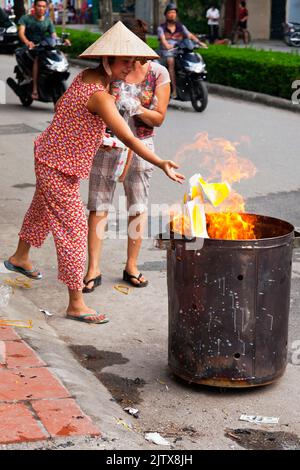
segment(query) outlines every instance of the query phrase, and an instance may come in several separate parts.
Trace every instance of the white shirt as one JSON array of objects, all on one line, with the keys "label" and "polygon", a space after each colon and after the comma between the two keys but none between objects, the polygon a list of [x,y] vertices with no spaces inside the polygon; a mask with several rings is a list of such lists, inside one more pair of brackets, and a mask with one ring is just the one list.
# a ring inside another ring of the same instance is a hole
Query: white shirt
[{"label": "white shirt", "polygon": [[207,10],[206,17],[209,18],[208,21],[208,25],[218,25],[219,23],[220,13],[218,9],[216,7],[215,9],[211,8]]}]

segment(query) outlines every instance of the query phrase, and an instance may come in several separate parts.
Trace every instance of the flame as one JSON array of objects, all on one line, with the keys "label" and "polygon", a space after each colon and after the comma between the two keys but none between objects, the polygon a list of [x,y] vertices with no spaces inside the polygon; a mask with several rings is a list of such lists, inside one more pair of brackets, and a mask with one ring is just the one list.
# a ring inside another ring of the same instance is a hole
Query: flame
[{"label": "flame", "polygon": [[[233,213],[227,212],[229,213],[212,213],[206,214],[207,230],[208,236],[213,239],[234,240],[247,240],[256,239],[257,237],[255,229],[255,222],[252,215],[246,214]],[[174,232],[179,233],[188,237],[192,237],[190,222],[188,217],[182,214],[178,214],[171,220],[171,230]]]},{"label": "flame", "polygon": [[[240,156],[237,149],[239,143],[220,138],[209,139],[208,133],[203,132],[197,135],[194,142],[181,148],[177,154],[175,159],[178,161],[191,155],[195,162],[195,152],[201,169],[201,173],[207,173],[206,181],[202,185],[202,189],[213,205],[219,208],[213,207],[210,203],[205,203],[205,208],[207,229],[208,237],[229,240],[236,240],[240,239],[245,240],[258,238],[255,232],[255,221],[251,215],[245,214],[245,201],[243,197],[231,188],[233,184],[254,176],[256,172],[256,168],[253,163],[245,158]],[[191,223],[188,217],[183,213],[178,213],[172,218],[171,225],[172,230],[179,233],[187,236],[191,236]],[[215,179],[221,179],[222,183],[208,183]],[[198,195],[196,191],[189,195],[193,199]],[[247,138],[243,137],[243,142],[247,141]]]}]

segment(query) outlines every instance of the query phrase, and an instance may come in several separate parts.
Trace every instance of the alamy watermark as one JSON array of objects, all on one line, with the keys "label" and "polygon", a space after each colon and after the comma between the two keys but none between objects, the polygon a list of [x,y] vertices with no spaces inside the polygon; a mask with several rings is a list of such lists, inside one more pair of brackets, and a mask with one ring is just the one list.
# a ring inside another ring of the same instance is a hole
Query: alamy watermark
[{"label": "alamy watermark", "polygon": [[296,340],[292,342],[291,349],[292,350],[291,357],[291,363],[294,365],[300,365],[300,340]]},{"label": "alamy watermark", "polygon": [[5,81],[1,80],[0,81],[0,105],[2,104],[6,104],[6,85]]},{"label": "alamy watermark", "polygon": [[[108,239],[112,240],[117,239],[121,240],[129,237],[134,240],[141,239],[157,239],[158,235],[162,234],[161,240],[168,242],[170,239],[175,238],[186,242],[186,250],[201,250],[204,244],[204,238],[185,237],[182,233],[172,233],[172,220],[175,214],[181,216],[183,212],[183,207],[180,203],[171,205],[165,204],[149,204],[148,207],[137,204],[127,208],[127,201],[126,196],[119,196],[117,205],[104,205],[99,207],[97,213],[100,219],[96,228],[96,232],[99,239]],[[128,216],[132,217],[129,222]]]},{"label": "alamy watermark", "polygon": [[292,94],[291,100],[292,98],[292,104],[300,104],[300,80],[295,80],[292,84],[292,89],[295,90]]}]

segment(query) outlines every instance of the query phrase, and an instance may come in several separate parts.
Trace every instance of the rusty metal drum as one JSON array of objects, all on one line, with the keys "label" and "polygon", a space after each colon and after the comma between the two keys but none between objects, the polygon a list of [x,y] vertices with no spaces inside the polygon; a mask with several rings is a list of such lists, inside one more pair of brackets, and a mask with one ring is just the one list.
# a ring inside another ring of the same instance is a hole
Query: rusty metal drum
[{"label": "rusty metal drum", "polygon": [[288,323],[289,317],[292,253],[295,246],[300,244],[293,226],[287,222],[269,217],[255,215],[256,226],[261,238],[254,240],[236,240],[200,239],[188,240],[160,235],[157,244],[160,248],[167,247],[167,271],[169,314],[169,328],[168,361],[172,372],[186,381],[218,387],[249,387],[269,384],[283,375],[287,362]]}]

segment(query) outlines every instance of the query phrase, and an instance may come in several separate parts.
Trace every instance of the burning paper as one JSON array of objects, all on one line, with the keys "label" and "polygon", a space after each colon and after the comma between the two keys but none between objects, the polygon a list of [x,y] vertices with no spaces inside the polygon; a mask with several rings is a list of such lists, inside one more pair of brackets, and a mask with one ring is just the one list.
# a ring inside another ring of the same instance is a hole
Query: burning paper
[{"label": "burning paper", "polygon": [[222,203],[228,196],[231,188],[228,183],[208,183],[202,178],[201,174],[194,174],[189,180],[189,187],[190,185],[189,193],[184,195],[184,215],[189,221],[191,236],[203,238],[208,238],[208,235],[206,227],[206,220],[203,194],[207,195],[206,196],[213,205],[215,207]]},{"label": "burning paper", "polygon": [[210,201],[214,207],[218,206],[229,196],[231,189],[230,185],[226,182],[222,183],[208,183],[203,180],[203,178],[200,178],[200,182],[203,190],[206,196]]},{"label": "burning paper", "polygon": [[208,236],[206,229],[206,220],[203,202],[200,197],[196,197],[196,198],[192,200],[187,202],[184,209],[187,216],[190,222],[191,231],[191,235],[194,237],[207,238]]},{"label": "burning paper", "polygon": [[[233,185],[255,175],[256,169],[253,163],[245,158],[240,156],[238,150],[239,143],[220,138],[209,138],[208,133],[203,132],[197,135],[194,141],[182,147],[174,159],[179,163],[184,159],[190,158],[199,165],[207,177],[202,179],[201,174],[195,174],[190,180],[190,192],[184,196],[185,213],[176,213],[172,219],[172,231],[191,236],[194,229],[190,210],[185,206],[197,197],[203,198],[199,204],[203,206],[206,217],[206,227],[209,238],[229,240],[245,240],[256,239],[259,235],[254,216],[250,214],[245,214],[245,199],[233,189]],[[213,183],[219,179],[220,183]],[[204,195],[208,202],[204,202]]]}]

